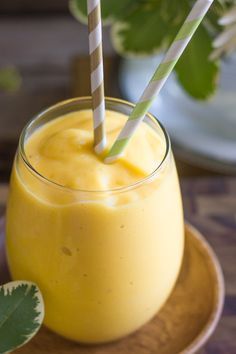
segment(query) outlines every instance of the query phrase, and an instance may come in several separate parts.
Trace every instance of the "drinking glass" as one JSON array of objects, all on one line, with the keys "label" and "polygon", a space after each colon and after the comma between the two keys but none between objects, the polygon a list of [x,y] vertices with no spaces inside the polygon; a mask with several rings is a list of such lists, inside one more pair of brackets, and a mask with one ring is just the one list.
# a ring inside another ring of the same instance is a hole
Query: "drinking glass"
[{"label": "drinking glass", "polygon": [[[178,178],[168,135],[163,127],[153,115],[147,114],[144,121],[165,144],[165,153],[161,162],[157,162],[156,168],[150,175],[130,185],[109,190],[79,190],[60,185],[40,174],[31,164],[25,150],[25,144],[35,131],[48,123],[68,113],[91,109],[91,98],[85,97],[67,100],[49,108],[32,119],[22,131],[12,171],[7,211],[6,242],[8,262],[12,278],[33,281],[38,285],[42,292],[45,303],[45,325],[62,336],[84,343],[96,343],[112,341],[127,335],[136,330],[152,318],[166,301],[176,281],[180,269],[184,246],[183,213]],[[134,107],[131,103],[111,98],[106,98],[106,110],[120,112],[128,116]]]}]

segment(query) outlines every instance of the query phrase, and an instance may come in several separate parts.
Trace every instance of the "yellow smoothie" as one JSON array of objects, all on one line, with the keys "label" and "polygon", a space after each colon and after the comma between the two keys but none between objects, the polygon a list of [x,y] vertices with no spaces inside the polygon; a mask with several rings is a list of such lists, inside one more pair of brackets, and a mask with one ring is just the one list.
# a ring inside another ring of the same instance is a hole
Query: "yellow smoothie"
[{"label": "yellow smoothie", "polygon": [[[63,115],[46,123],[25,136],[23,156],[22,151],[17,154],[12,174],[10,194],[7,213],[7,251],[10,270],[14,279],[22,279],[34,281],[39,285],[44,297],[46,310],[45,325],[63,336],[80,342],[95,343],[114,340],[133,332],[153,317],[167,299],[175,283],[181,264],[184,242],[182,206],[177,175],[171,151],[166,157],[166,139],[158,123],[149,117],[150,122],[141,125],[132,139],[123,157],[116,163],[109,165],[103,163],[102,157],[96,156],[93,150],[92,117],[92,110],[82,110]],[[106,128],[109,147],[117,136],[127,117],[119,112],[106,111]]]}]

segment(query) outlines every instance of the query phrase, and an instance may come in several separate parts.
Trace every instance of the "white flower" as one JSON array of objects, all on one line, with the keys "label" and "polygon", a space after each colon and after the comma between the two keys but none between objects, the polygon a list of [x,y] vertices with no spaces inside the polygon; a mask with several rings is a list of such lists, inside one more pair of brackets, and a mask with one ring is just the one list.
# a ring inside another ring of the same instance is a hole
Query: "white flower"
[{"label": "white flower", "polygon": [[214,60],[225,54],[231,54],[235,49],[236,51],[236,6],[234,6],[227,12],[226,12],[224,16],[220,19],[218,23],[223,26],[225,26],[225,28],[222,33],[219,34],[213,42],[214,51],[211,54],[210,59]]}]

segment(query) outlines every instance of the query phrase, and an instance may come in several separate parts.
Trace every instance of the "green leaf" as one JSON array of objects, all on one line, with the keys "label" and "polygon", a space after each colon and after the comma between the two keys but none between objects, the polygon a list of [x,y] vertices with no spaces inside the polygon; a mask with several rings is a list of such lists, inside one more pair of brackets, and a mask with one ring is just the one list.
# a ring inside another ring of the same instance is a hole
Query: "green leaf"
[{"label": "green leaf", "polygon": [[219,71],[218,63],[209,60],[209,56],[212,50],[212,41],[206,29],[201,24],[196,33],[182,56],[176,66],[175,70],[179,81],[186,91],[192,96],[198,99],[205,99],[213,95],[216,89]]},{"label": "green leaf", "polygon": [[36,333],[39,329],[42,323],[44,315],[44,306],[42,296],[37,286],[31,282],[21,281],[14,281],[1,286],[0,287],[0,353],[7,353],[21,346],[30,340]]},{"label": "green leaf", "polygon": [[159,0],[157,1],[147,0],[140,3],[127,14],[123,16],[123,20],[116,21],[112,27],[112,40],[115,48],[121,55],[148,55],[156,53],[166,48],[170,41],[176,34],[176,30],[183,22],[189,11],[189,5],[188,0],[182,0],[180,3],[179,0]]},{"label": "green leaf", "polygon": [[13,67],[9,67],[1,69],[0,70],[0,92],[1,90],[13,92],[19,89],[21,82],[21,78],[17,70]]},{"label": "green leaf", "polygon": [[[143,0],[102,0],[101,3],[101,8],[102,16],[104,23],[110,22],[115,19],[119,19],[126,15],[129,11],[139,3]],[[82,22],[87,24],[87,1],[85,0],[70,0],[69,3],[69,7],[71,12],[74,16],[76,18]]]},{"label": "green leaf", "polygon": [[139,7],[130,14],[126,16],[124,20],[114,24],[112,28],[112,39],[114,47],[119,53],[124,55],[129,54],[140,54],[144,55],[151,54],[160,50],[163,46],[166,40],[165,35],[166,31],[168,31],[168,27],[160,12],[161,8],[158,4],[154,3],[153,5],[144,5]]}]

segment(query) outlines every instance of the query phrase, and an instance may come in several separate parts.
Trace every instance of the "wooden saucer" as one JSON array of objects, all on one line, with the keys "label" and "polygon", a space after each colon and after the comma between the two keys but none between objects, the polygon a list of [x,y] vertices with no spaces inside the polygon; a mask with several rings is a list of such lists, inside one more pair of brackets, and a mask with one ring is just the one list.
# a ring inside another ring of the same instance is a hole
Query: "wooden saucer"
[{"label": "wooden saucer", "polygon": [[[186,225],[186,242],[183,265],[176,285],[169,299],[162,309],[155,318],[141,329],[132,335],[121,340],[110,344],[94,346],[86,346],[68,341],[54,334],[45,328],[42,328],[35,338],[25,346],[15,351],[15,353],[28,354],[40,354],[44,353],[67,354],[149,354],[189,354],[194,353],[201,348],[208,339],[214,330],[219,320],[223,306],[224,294],[224,283],[221,269],[217,259],[214,253],[208,244],[196,229],[189,225]],[[0,246],[3,233],[3,227],[0,222]]]}]

